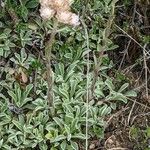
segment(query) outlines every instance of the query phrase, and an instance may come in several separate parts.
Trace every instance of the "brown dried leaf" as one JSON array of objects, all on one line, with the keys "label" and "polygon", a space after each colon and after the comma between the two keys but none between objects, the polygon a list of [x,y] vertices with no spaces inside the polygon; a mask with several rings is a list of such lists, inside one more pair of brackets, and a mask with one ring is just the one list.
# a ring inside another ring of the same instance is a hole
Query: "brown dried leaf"
[{"label": "brown dried leaf", "polygon": [[26,74],[22,71],[21,70],[21,75],[22,81],[23,83],[27,83],[28,82],[28,78]]}]

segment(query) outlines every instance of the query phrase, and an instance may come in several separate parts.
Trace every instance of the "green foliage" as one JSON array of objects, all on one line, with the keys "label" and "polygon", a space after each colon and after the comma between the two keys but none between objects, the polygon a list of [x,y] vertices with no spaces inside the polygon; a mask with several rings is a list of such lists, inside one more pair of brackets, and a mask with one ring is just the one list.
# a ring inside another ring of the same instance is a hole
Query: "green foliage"
[{"label": "green foliage", "polygon": [[[46,74],[44,64],[45,59],[43,54],[44,44],[46,39],[46,35],[51,32],[51,21],[44,24],[39,17],[38,11],[38,2],[35,0],[19,0],[21,1],[6,0],[4,8],[0,15],[0,24],[2,21],[0,32],[0,56],[7,60],[8,65],[2,68],[2,72],[0,75],[0,94],[0,149],[13,149],[17,150],[24,149],[36,149],[45,150],[49,149],[54,150],[79,150],[79,143],[84,145],[85,136],[86,114],[87,103],[86,105],[87,77],[89,80],[89,91],[91,91],[91,86],[95,75],[93,70],[96,68],[99,74],[98,74],[92,95],[92,98],[89,103],[88,110],[89,114],[88,118],[89,130],[88,139],[96,137],[100,139],[104,138],[104,127],[106,126],[105,117],[117,108],[117,102],[122,102],[127,103],[128,97],[135,97],[136,93],[129,88],[129,84],[126,82],[123,84],[116,84],[117,79],[111,78],[107,72],[113,68],[113,64],[107,54],[102,54],[101,58],[98,57],[102,52],[107,53],[107,51],[115,49],[117,47],[109,37],[111,30],[111,25],[109,16],[113,15],[112,10],[114,6],[114,1],[101,1],[97,0],[91,1],[86,5],[86,14],[83,13],[83,18],[86,24],[90,23],[88,29],[90,49],[87,49],[85,31],[81,25],[79,28],[65,27],[60,26],[53,52],[54,53],[52,65],[53,69],[53,76],[54,84],[53,88],[54,96],[54,107],[50,109],[47,103],[47,98],[46,94],[47,90]],[[20,71],[27,72],[28,82],[22,83],[21,78],[16,77],[16,74],[10,73],[11,69],[20,75]],[[90,71],[88,76],[85,74],[87,61],[86,54],[90,52]],[[85,2],[77,0],[74,4],[74,11],[83,11],[81,6],[79,6]],[[10,14],[10,10],[14,13],[12,17]],[[149,136],[149,131],[147,131],[147,135]]]},{"label": "green foliage", "polygon": [[4,29],[3,33],[0,34],[0,56],[9,57],[7,56],[11,53],[10,49],[16,46],[15,45],[13,42],[13,38],[11,36],[11,30],[9,29]]},{"label": "green foliage", "polygon": [[149,150],[149,144],[148,140],[149,142],[150,132],[150,127],[148,127],[145,129],[141,129],[138,127],[132,126],[130,129],[129,133],[130,133],[131,140],[133,141],[133,140],[137,142],[137,145],[134,146],[135,149],[140,149]]}]

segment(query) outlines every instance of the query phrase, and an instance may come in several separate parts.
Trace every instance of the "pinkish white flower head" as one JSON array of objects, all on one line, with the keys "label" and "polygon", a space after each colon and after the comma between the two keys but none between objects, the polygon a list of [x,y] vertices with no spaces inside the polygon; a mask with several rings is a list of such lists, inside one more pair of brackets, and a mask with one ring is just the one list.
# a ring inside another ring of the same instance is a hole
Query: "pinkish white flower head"
[{"label": "pinkish white flower head", "polygon": [[45,7],[48,7],[51,0],[39,0],[39,1],[41,5],[41,6]]},{"label": "pinkish white flower head", "polygon": [[73,12],[70,20],[70,24],[76,26],[78,26],[80,24],[79,20],[79,16],[74,13]]},{"label": "pinkish white flower head", "polygon": [[66,24],[70,21],[72,13],[67,11],[68,12],[64,11],[64,12],[61,11],[57,13],[56,18],[57,18],[59,22]]},{"label": "pinkish white flower head", "polygon": [[55,12],[54,10],[48,7],[41,7],[40,10],[40,14],[43,19],[46,20],[50,19],[54,16]]},{"label": "pinkish white flower head", "polygon": [[79,21],[79,16],[78,16],[75,14],[71,12],[66,11],[64,12],[58,12],[56,16],[56,17],[58,20],[58,21],[62,23],[71,25],[76,26],[80,24]]},{"label": "pinkish white flower head", "polygon": [[59,20],[58,21],[62,23],[71,25],[76,26],[80,24],[79,21],[79,16],[71,12],[70,11],[70,7],[74,0],[40,0],[41,7],[40,12],[40,14],[42,18],[47,20],[53,18],[51,17],[55,17]]},{"label": "pinkish white flower head", "polygon": [[69,11],[70,9],[70,5],[68,0],[53,0],[53,3],[50,5],[54,10],[59,11]]}]

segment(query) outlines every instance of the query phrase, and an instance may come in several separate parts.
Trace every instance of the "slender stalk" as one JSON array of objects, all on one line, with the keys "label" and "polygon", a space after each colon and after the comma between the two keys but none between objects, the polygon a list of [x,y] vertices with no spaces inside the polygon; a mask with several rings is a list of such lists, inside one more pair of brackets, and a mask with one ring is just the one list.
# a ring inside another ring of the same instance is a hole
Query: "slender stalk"
[{"label": "slender stalk", "polygon": [[107,24],[105,29],[103,38],[102,43],[102,48],[100,52],[99,50],[99,54],[97,58],[96,56],[96,60],[97,64],[96,62],[93,72],[93,80],[91,86],[91,95],[89,96],[92,96],[88,99],[92,100],[94,95],[93,96],[94,92],[97,79],[98,80],[100,68],[101,66],[103,56],[105,49],[106,45],[107,47],[107,41],[106,43],[108,36],[109,38],[110,33],[114,18],[115,4],[117,1],[118,0],[113,0],[112,3],[112,10],[109,18],[107,22]]},{"label": "slender stalk", "polygon": [[[86,76],[87,80],[86,87],[87,92],[86,93],[86,139],[85,143],[86,141],[85,146],[85,150],[88,150],[88,145],[89,147],[88,143],[89,145],[88,140],[88,130],[89,130],[88,126],[89,126],[88,120],[89,114],[89,91],[90,93],[89,88],[89,75],[90,67],[89,52],[87,55],[87,69]],[[86,24],[85,24],[84,20],[81,19],[81,22],[83,26],[85,31],[86,43],[87,50],[90,50],[89,40],[89,36]]]},{"label": "slender stalk", "polygon": [[53,45],[55,40],[55,36],[57,32],[57,28],[58,24],[57,20],[55,20],[54,23],[53,29],[52,30],[50,38],[46,44],[45,49],[46,64],[47,76],[47,85],[48,83],[47,97],[48,103],[50,107],[53,106],[53,90],[52,92],[53,80],[52,72],[51,63],[51,53]]}]

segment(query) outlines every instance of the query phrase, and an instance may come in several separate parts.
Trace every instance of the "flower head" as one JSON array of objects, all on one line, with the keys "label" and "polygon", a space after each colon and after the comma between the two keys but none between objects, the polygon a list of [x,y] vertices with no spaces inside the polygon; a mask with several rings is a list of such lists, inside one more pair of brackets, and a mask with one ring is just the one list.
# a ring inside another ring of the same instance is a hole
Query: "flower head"
[{"label": "flower head", "polygon": [[53,0],[53,2],[50,6],[57,11],[69,11],[70,9],[70,5],[68,0]]},{"label": "flower head", "polygon": [[48,7],[41,7],[40,10],[40,14],[42,18],[46,20],[49,19],[50,19],[54,16],[55,12],[54,10]]},{"label": "flower head", "polygon": [[48,7],[52,0],[39,0],[40,3],[42,7]]},{"label": "flower head", "polygon": [[59,20],[58,21],[62,23],[71,25],[76,26],[80,24],[79,21],[79,16],[74,13],[73,14],[70,10],[70,7],[73,1],[74,0],[40,0],[41,7],[40,10],[40,14],[43,19],[48,19],[46,20],[53,18],[51,17],[55,17]]},{"label": "flower head", "polygon": [[56,17],[58,20],[58,21],[62,23],[71,25],[76,26],[80,24],[79,21],[79,16],[78,16],[75,14],[71,12],[67,11],[61,12],[61,11],[57,13]]},{"label": "flower head", "polygon": [[79,16],[74,13],[73,12],[71,16],[70,23],[71,25],[78,26],[80,24],[79,20]]}]

